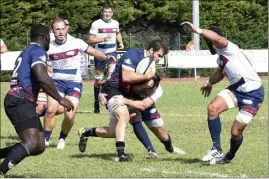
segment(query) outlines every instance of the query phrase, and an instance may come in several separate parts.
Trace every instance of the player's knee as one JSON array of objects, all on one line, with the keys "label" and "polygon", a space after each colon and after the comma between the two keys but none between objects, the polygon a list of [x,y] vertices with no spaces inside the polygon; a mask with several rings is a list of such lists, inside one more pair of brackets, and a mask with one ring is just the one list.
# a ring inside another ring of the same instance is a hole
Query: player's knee
[{"label": "player's knee", "polygon": [[207,111],[208,111],[208,115],[211,116],[218,116],[219,112],[218,110],[218,106],[216,104],[212,103],[211,102],[208,106]]},{"label": "player's knee", "polygon": [[62,114],[64,111],[64,107],[60,106],[59,107],[57,110],[56,115]]},{"label": "player's knee", "polygon": [[46,113],[47,117],[49,117],[50,118],[55,116],[57,109],[56,110],[50,107],[49,106]]},{"label": "player's knee", "polygon": [[162,128],[160,127],[162,127],[164,123],[162,118],[159,118],[157,119],[145,121],[143,122],[148,126],[146,127],[153,128],[159,128],[161,131]]}]

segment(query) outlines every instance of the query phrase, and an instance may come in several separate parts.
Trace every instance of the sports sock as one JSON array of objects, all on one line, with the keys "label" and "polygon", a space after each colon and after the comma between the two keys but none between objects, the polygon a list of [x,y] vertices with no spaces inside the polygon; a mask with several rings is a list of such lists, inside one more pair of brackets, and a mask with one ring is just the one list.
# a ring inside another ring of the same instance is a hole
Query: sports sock
[{"label": "sports sock", "polygon": [[86,128],[84,133],[82,134],[84,138],[85,137],[97,137],[96,132],[96,128]]},{"label": "sports sock", "polygon": [[52,132],[53,131],[50,131],[44,130],[44,138],[47,140],[49,140],[51,136]]},{"label": "sports sock", "polygon": [[242,134],[238,140],[236,140],[232,138],[230,140],[230,149],[228,153],[226,155],[226,159],[231,160],[233,159],[236,153],[243,142],[243,136]]},{"label": "sports sock", "polygon": [[142,121],[137,121],[139,122],[136,122],[132,124],[134,132],[136,136],[148,151],[155,152],[156,152],[153,146],[145,129],[142,124]]},{"label": "sports sock", "polygon": [[119,157],[125,154],[124,152],[125,144],[123,141],[116,141],[116,145],[115,143],[116,147],[116,149],[118,154],[118,158]]},{"label": "sports sock", "polygon": [[211,120],[208,119],[208,125],[211,136],[213,143],[213,148],[214,146],[217,150],[222,151],[220,140],[221,126],[221,122],[219,117],[218,115],[215,119]]},{"label": "sports sock", "polygon": [[98,87],[94,86],[94,100],[95,100],[94,104],[94,108],[99,108],[99,100],[98,96],[100,91],[100,87]]},{"label": "sports sock", "polygon": [[0,172],[3,174],[5,174],[12,168],[20,162],[26,157],[30,155],[30,153],[27,147],[22,143],[18,143],[13,146],[13,147],[7,155],[7,156],[4,160],[0,165]]},{"label": "sports sock", "polygon": [[1,148],[0,151],[0,159],[5,158],[6,158],[6,157],[11,149],[17,144],[13,144],[15,145],[4,147],[6,148]]},{"label": "sports sock", "polygon": [[65,141],[65,139],[68,135],[69,134],[65,134],[65,133],[61,131],[59,137],[59,139],[64,139]]},{"label": "sports sock", "polygon": [[162,142],[164,145],[167,151],[172,152],[173,152],[173,148],[171,138],[169,134],[168,135],[168,140],[166,141],[162,141]]}]

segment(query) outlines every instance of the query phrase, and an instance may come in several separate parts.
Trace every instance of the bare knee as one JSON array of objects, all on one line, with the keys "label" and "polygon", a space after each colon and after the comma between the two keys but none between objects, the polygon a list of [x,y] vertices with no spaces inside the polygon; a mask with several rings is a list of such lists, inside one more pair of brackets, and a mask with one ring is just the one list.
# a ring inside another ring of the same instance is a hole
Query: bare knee
[{"label": "bare knee", "polygon": [[208,106],[207,110],[208,112],[209,119],[213,119],[217,117],[219,114],[219,110],[218,112],[219,108],[219,107],[213,103],[210,103]]},{"label": "bare knee", "polygon": [[45,144],[42,144],[42,141],[39,140],[39,138],[32,138],[24,142],[24,144],[27,148],[29,151],[30,155],[32,155],[33,156],[42,154],[45,150]]}]

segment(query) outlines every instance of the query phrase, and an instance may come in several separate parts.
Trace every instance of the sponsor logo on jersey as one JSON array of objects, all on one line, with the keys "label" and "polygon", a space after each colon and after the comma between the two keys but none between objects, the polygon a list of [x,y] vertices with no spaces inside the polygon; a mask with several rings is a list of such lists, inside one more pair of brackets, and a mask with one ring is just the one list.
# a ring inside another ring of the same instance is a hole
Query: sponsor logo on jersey
[{"label": "sponsor logo on jersey", "polygon": [[129,59],[124,59],[124,63],[131,65],[132,64],[131,59],[127,58]]}]

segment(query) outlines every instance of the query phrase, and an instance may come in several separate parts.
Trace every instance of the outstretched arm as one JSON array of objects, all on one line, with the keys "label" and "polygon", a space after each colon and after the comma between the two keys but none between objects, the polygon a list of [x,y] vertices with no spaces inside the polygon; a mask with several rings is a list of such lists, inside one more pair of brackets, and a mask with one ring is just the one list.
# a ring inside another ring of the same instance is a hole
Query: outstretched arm
[{"label": "outstretched arm", "polygon": [[199,34],[205,38],[207,40],[211,41],[214,46],[219,49],[226,47],[228,43],[228,40],[214,32],[210,30],[206,29],[202,29],[195,27],[192,23],[188,22],[183,22],[181,25],[187,26],[187,28],[189,32],[193,32]]}]

